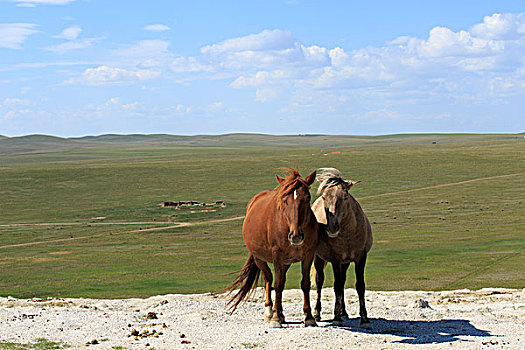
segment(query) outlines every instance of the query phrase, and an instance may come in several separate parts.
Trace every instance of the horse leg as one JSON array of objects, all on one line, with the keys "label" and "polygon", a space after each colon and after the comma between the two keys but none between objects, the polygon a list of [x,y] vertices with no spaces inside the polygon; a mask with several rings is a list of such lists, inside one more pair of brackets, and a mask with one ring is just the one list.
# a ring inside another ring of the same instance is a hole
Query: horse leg
[{"label": "horse leg", "polygon": [[355,264],[356,286],[356,290],[358,294],[359,298],[360,312],[359,310],[360,316],[360,327],[367,329],[371,329],[371,325],[369,320],[367,314],[365,303],[365,297],[364,299],[365,291],[364,270],[367,256],[365,252],[361,257]]},{"label": "horse leg", "polygon": [[323,259],[316,255],[314,259],[314,265],[316,273],[316,280],[315,278],[317,293],[317,299],[315,308],[314,315],[316,321],[321,321],[321,297],[322,289],[324,282],[325,275],[324,274],[324,270],[326,266],[326,262]]},{"label": "horse leg", "polygon": [[271,296],[271,293],[273,278],[271,271],[266,262],[255,257],[255,262],[257,266],[263,273],[265,281],[265,291],[266,297],[264,318],[266,322],[270,322],[273,314],[273,304]]},{"label": "horse leg", "polygon": [[343,288],[341,302],[341,320],[342,322],[350,320],[349,319],[346,309],[344,297],[344,288],[346,281],[347,270],[348,270],[350,263],[344,263],[346,264],[341,264],[341,274],[340,279],[341,277],[341,283]]},{"label": "horse leg", "polygon": [[285,321],[282,305],[282,296],[285,284],[286,278],[286,273],[290,265],[286,265],[281,263],[274,259],[275,283],[274,282],[275,294],[275,302],[272,310],[273,314],[270,323],[270,327],[275,328],[280,328]]},{"label": "horse leg", "polygon": [[334,289],[335,299],[334,314],[333,325],[340,326],[342,325],[342,313],[344,294],[344,281],[342,277],[342,264],[336,262],[332,262],[333,271],[334,275]]},{"label": "horse leg", "polygon": [[315,255],[315,250],[312,254],[306,257],[301,261],[302,277],[301,284],[301,288],[303,292],[303,311],[305,315],[305,319],[304,323],[306,327],[311,326],[317,326],[314,318],[311,312],[310,297],[311,283],[309,274],[311,269],[313,260]]}]

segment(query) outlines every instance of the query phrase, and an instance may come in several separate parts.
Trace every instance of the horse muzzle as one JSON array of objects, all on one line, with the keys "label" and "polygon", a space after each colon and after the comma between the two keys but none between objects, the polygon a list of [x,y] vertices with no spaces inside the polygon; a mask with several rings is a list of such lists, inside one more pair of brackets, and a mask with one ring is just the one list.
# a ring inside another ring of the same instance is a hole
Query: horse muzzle
[{"label": "horse muzzle", "polygon": [[329,238],[333,238],[337,237],[340,231],[340,226],[338,218],[331,212],[327,209],[325,207],[325,212],[327,223],[325,230]]},{"label": "horse muzzle", "polygon": [[297,233],[294,233],[292,230],[288,235],[288,239],[290,242],[292,246],[301,246],[304,242],[304,230],[303,232],[302,230]]},{"label": "horse muzzle", "polygon": [[329,238],[334,238],[338,236],[340,232],[340,231],[338,228],[337,231],[333,232],[329,230],[326,230],[326,233]]},{"label": "horse muzzle", "polygon": [[338,221],[334,218],[330,219],[326,228],[326,232],[329,238],[334,238],[338,236],[340,232],[340,226]]}]

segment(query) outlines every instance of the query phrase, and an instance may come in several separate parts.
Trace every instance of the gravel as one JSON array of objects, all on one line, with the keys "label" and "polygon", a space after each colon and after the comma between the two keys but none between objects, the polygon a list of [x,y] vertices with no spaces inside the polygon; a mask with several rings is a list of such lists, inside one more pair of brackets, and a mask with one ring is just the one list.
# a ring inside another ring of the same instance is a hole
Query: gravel
[{"label": "gravel", "polygon": [[304,328],[302,310],[302,292],[298,290],[285,290],[283,306],[287,322],[282,329],[271,329],[264,321],[263,289],[259,288],[253,298],[242,306],[232,316],[227,312],[225,295],[208,294],[155,296],[145,299],[115,299],[111,300],[55,298],[33,299],[0,298],[0,343],[33,343],[42,338],[65,345],[73,349],[110,349],[114,348],[139,349],[338,349],[361,346],[371,349],[395,349],[418,348],[445,349],[459,348],[464,349],[525,349],[525,290],[498,289],[462,290],[437,292],[415,291],[382,292],[366,291],[368,314],[372,324],[372,330],[359,329],[358,299],[354,289],[347,289],[345,293],[350,320],[341,327],[332,326],[333,294],[331,289],[324,289],[322,321],[315,327]]}]

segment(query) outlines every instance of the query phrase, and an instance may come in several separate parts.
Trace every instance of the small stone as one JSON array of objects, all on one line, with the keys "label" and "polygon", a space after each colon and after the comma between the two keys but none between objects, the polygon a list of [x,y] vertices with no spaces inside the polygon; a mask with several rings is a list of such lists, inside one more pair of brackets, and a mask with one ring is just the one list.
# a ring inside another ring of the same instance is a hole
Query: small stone
[{"label": "small stone", "polygon": [[131,332],[131,336],[138,336],[139,334],[139,332],[135,329],[134,328]]},{"label": "small stone", "polygon": [[181,344],[189,344],[192,342],[188,340],[183,340],[182,339]]},{"label": "small stone", "polygon": [[185,338],[186,337],[185,334],[181,334],[180,337],[181,338]]},{"label": "small stone", "polygon": [[148,312],[148,314],[146,316],[147,319],[157,319],[157,313],[153,312]]},{"label": "small stone", "polygon": [[419,299],[415,301],[415,306],[413,307],[420,308],[430,308],[428,301],[427,301],[423,299]]}]

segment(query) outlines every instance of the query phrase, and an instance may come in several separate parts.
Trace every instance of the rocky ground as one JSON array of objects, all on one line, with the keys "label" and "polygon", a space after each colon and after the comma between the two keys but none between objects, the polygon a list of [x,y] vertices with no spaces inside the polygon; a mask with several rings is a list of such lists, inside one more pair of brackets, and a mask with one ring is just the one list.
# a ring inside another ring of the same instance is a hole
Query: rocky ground
[{"label": "rocky ground", "polygon": [[372,326],[371,330],[359,329],[357,294],[352,289],[346,290],[347,308],[352,318],[341,327],[332,326],[330,322],[334,296],[330,289],[325,289],[323,319],[316,328],[305,328],[302,323],[302,293],[297,290],[285,291],[283,306],[288,323],[281,329],[270,329],[263,319],[262,290],[258,290],[253,301],[246,302],[233,316],[227,313],[224,296],[211,294],[155,296],[147,299],[102,300],[86,299],[38,299],[26,300],[11,298],[0,298],[0,349],[8,343],[29,344],[43,338],[76,349],[326,349],[344,349],[362,347],[369,349],[408,349],[412,348],[447,349],[525,349],[525,290],[487,289],[476,291],[463,290],[440,292],[407,291],[397,292],[367,292],[367,307]]}]

